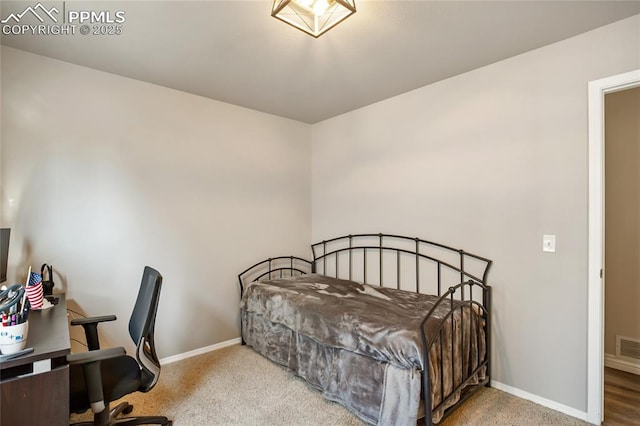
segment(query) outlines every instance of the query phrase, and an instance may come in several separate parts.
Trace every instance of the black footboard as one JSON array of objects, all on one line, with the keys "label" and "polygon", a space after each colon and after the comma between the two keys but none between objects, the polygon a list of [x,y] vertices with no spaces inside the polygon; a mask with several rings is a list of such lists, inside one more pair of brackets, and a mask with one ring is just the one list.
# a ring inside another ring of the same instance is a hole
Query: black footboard
[{"label": "black footboard", "polygon": [[246,269],[238,275],[240,290],[240,298],[244,293],[244,289],[249,283],[263,279],[269,279],[289,277],[314,272],[313,267],[313,262],[296,256],[280,256],[267,259],[257,263]]},{"label": "black footboard", "polygon": [[[432,425],[434,416],[439,422],[476,391],[490,384],[490,321],[491,287],[472,281],[468,281],[451,287],[441,297],[422,321],[422,341],[425,360],[440,359],[440,366],[436,369],[438,376],[439,392],[432,392],[431,368],[424,368],[423,373],[423,389],[422,393],[425,412],[433,413],[432,417],[426,416],[426,425]],[[435,322],[432,317],[437,308],[442,305],[448,308],[448,314],[436,321],[437,326],[429,328],[427,324]],[[445,358],[451,360],[451,368],[445,373],[444,363]],[[451,338],[448,345],[444,337],[450,329]],[[480,296],[481,303],[474,299],[474,292]],[[459,331],[454,333],[454,326]],[[445,374],[449,375],[445,380]],[[450,386],[444,384],[449,382]]]}]

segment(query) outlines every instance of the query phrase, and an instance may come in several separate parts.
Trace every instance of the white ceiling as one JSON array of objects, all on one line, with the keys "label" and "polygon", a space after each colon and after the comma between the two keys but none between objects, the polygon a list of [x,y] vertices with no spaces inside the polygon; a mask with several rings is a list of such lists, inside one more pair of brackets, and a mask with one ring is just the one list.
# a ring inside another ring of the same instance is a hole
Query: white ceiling
[{"label": "white ceiling", "polygon": [[[2,44],[49,57],[309,123],[313,123],[411,90],[590,30],[639,13],[640,1],[356,1],[358,12],[317,40],[271,17],[271,1],[228,1],[66,1],[41,1],[46,6],[56,5],[62,10],[124,10],[126,18],[121,35],[101,36],[1,35]],[[2,18],[36,4],[35,0],[28,2],[1,1],[0,8]]]}]

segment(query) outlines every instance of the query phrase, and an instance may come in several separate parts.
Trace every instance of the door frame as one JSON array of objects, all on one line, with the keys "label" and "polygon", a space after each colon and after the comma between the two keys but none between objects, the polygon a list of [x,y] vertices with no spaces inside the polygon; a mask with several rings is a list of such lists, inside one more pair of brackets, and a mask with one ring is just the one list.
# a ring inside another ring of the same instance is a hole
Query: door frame
[{"label": "door frame", "polygon": [[603,273],[604,263],[604,158],[604,120],[604,98],[606,94],[640,86],[640,69],[629,72],[589,82],[588,87],[589,159],[588,244],[588,339],[587,382],[587,421],[599,426],[604,419],[604,277]]}]

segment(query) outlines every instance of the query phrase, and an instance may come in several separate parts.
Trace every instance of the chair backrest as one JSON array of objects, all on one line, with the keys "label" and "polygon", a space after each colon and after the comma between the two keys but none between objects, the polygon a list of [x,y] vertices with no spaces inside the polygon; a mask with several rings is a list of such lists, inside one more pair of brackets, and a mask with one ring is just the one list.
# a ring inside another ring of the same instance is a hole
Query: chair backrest
[{"label": "chair backrest", "polygon": [[132,339],[136,344],[136,358],[142,369],[142,381],[140,390],[144,392],[151,390],[155,385],[159,377],[160,369],[160,364],[155,350],[154,339],[154,329],[156,316],[162,283],[162,275],[156,270],[146,265],[144,270],[142,280],[137,298],[129,323],[129,332]]}]

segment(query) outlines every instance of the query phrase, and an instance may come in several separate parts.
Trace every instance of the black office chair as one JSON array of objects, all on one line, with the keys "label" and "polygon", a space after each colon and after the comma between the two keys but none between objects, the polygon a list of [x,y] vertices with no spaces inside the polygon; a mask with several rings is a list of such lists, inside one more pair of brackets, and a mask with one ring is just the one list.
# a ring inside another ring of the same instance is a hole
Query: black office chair
[{"label": "black office chair", "polygon": [[154,328],[162,281],[161,273],[147,266],[144,271],[139,292],[129,323],[129,333],[136,345],[136,358],[127,356],[123,347],[100,349],[97,327],[99,323],[116,319],[115,315],[75,319],[70,324],[83,326],[87,340],[88,352],[70,354],[66,357],[70,365],[70,413],[81,413],[90,408],[94,414],[94,421],[78,424],[99,425],[125,424],[130,425],[148,424],[171,425],[171,421],[162,416],[145,417],[117,418],[121,413],[128,414],[133,410],[133,406],[124,402],[110,410],[110,403],[132,392],[149,392],[155,385],[159,377],[160,365],[154,346]]}]

